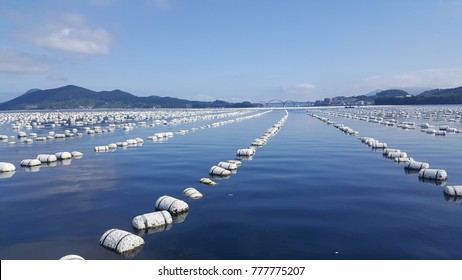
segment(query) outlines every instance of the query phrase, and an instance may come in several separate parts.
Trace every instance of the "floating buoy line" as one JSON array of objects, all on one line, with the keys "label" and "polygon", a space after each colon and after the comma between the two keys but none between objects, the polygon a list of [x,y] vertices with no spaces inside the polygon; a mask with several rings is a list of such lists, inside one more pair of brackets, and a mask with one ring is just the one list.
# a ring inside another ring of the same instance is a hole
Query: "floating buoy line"
[{"label": "floating buoy line", "polygon": [[[232,117],[236,118],[223,121],[216,121],[210,124],[188,130],[183,129],[176,132],[159,132],[146,138],[151,141],[165,141],[176,135],[185,135],[190,132],[195,132],[201,129],[213,128],[258,117],[270,112],[271,110],[251,114],[255,111],[246,110],[237,111],[213,110],[184,112],[180,110],[172,110],[171,114],[165,113],[153,115],[143,111],[139,112],[112,111],[108,112],[92,112],[81,116],[82,113],[47,113],[43,114],[37,113],[0,113],[0,126],[7,122],[12,122],[11,126],[12,130],[28,129],[41,129],[48,127],[53,129],[57,127],[74,125],[78,127],[83,126],[82,131],[89,135],[104,133],[111,133],[118,129],[129,131],[138,127],[143,128],[160,126],[177,125],[181,123],[188,123],[207,120],[216,120]],[[79,159],[83,157],[82,152],[74,151],[73,153],[61,152],[50,155],[42,154],[37,157],[41,164],[36,161],[22,160],[19,165],[29,172],[38,172],[41,166],[57,166],[57,162],[68,166],[73,158]],[[76,136],[82,137],[83,133],[79,132],[78,128],[65,129],[63,134],[49,131],[47,136],[39,136],[34,132],[27,133],[23,131],[17,132],[17,136],[0,135],[0,141],[6,142],[10,145],[16,145],[15,141],[7,141],[18,138],[25,143],[31,144],[34,138],[38,142],[69,138]],[[100,145],[93,148],[94,152],[113,152],[120,148],[124,148],[132,146],[143,146],[144,139],[137,137],[105,145]],[[0,171],[0,178],[11,178],[17,170],[11,168],[12,163],[8,163],[9,169],[4,164]],[[91,127],[83,125],[94,124],[108,121],[123,122],[119,124],[109,124],[106,128],[99,125]],[[137,123],[127,121],[136,119]],[[151,120],[150,125],[145,120]]]},{"label": "floating buoy line", "polygon": [[[189,206],[185,201],[169,195],[165,195],[158,198],[155,204],[153,212],[141,214],[133,218],[131,222],[133,232],[128,231],[117,228],[112,228],[103,233],[99,240],[101,246],[125,257],[132,257],[142,250],[145,242],[142,236],[146,234],[167,231],[176,223],[181,223],[185,220],[189,212]],[[276,123],[265,131],[263,135],[253,140],[248,147],[237,149],[235,158],[220,161],[209,169],[208,177],[200,178],[197,183],[209,186],[214,186],[218,184],[214,179],[225,179],[237,173],[245,160],[252,160],[256,153],[258,148],[267,144],[269,140],[278,133],[288,118],[288,113],[286,109],[284,116]],[[160,132],[147,137],[148,141],[165,140],[177,135],[182,135],[202,129],[218,127],[228,124],[238,122],[263,115],[273,110],[269,110],[245,116],[243,112],[235,112],[224,114],[208,115],[207,119],[215,119],[233,116],[237,117],[224,121],[219,121],[206,125],[188,130],[180,130],[176,132]],[[40,154],[34,159],[26,159],[21,161],[21,166],[31,168],[54,164],[75,158],[82,158],[83,154],[77,151],[69,152],[62,151],[51,154]],[[36,121],[40,114],[27,115],[19,112],[15,117],[7,116],[6,121],[16,121],[12,128],[17,131],[25,125],[27,129],[44,127],[41,121]],[[111,125],[106,128],[100,126],[84,127],[83,131],[90,135],[111,132],[118,128],[128,131],[132,130],[136,127],[147,127],[147,123],[139,122],[136,126],[129,123],[118,126]],[[95,152],[104,152],[113,151],[121,147],[127,147],[131,145],[142,145],[145,141],[140,138],[131,138],[118,142],[93,147]],[[35,133],[28,133],[36,142],[73,137],[78,133],[81,138],[84,134],[75,128],[64,133],[56,133],[51,130],[47,136],[40,136]],[[195,187],[188,187],[181,192],[186,198],[198,200],[204,196]],[[0,174],[13,174],[16,169],[14,164],[1,162],[0,167]],[[195,120],[186,117],[182,119],[174,119],[169,122],[156,120],[155,124],[166,125],[172,123],[189,122]],[[62,257],[61,260],[84,260],[82,256],[70,254]],[[6,135],[0,135],[0,142],[14,139]],[[21,139],[28,136],[26,133],[18,133],[17,138]],[[5,121],[5,116],[0,114],[0,125]],[[49,125],[54,128],[63,124],[59,122]],[[66,122],[73,117],[65,115]],[[50,114],[55,117],[60,114]],[[22,121],[17,121],[20,116]],[[73,121],[77,122],[75,116]]]},{"label": "floating buoy line", "polygon": [[[140,252],[145,243],[141,235],[166,231],[170,229],[174,224],[183,222],[189,212],[189,206],[185,201],[169,195],[165,195],[158,198],[154,207],[155,212],[144,213],[133,218],[132,222],[132,226],[136,234],[114,228],[107,231],[100,237],[100,245],[125,257],[132,257]],[[221,161],[209,169],[209,177],[220,179],[228,178],[232,175],[237,173],[237,169],[241,167],[244,159],[251,160],[256,153],[256,148],[264,145],[273,137],[277,134],[288,118],[288,113],[286,109],[284,116],[275,124],[271,128],[267,129],[263,135],[258,138],[259,145],[254,145],[255,139],[248,148],[244,148],[236,150],[236,159]],[[196,200],[204,197],[196,188],[188,187],[181,192],[185,197]],[[210,178],[201,178],[198,182],[205,185],[214,186],[219,184]]]},{"label": "floating buoy line", "polygon": [[420,131],[426,134],[436,136],[445,136],[451,134],[459,134],[461,131],[451,125],[462,121],[462,110],[458,109],[442,108],[433,109],[423,108],[414,108],[414,110],[404,110],[399,108],[399,105],[398,108],[375,108],[359,109],[352,112],[350,108],[348,111],[337,110],[339,111],[329,111],[328,114],[331,115],[345,118],[358,120],[386,126],[400,128],[404,130],[413,130],[418,127],[414,121],[397,121],[396,118],[404,118],[409,119],[411,118],[427,120],[438,122],[448,122],[449,124],[440,125],[432,124],[428,122],[424,122],[420,124]]},{"label": "floating buoy line", "polygon": [[[387,143],[380,142],[380,141],[371,137],[357,137],[360,141],[373,150],[382,150],[384,158],[390,159],[399,164],[403,164],[406,174],[418,174],[419,182],[429,182],[444,187],[443,191],[446,201],[462,202],[462,186],[446,186],[446,182],[448,178],[447,172],[443,169],[438,169],[430,168],[430,163],[418,161],[412,158],[405,152],[395,148],[388,148]],[[308,115],[336,128],[348,135],[354,136],[358,136],[359,132],[341,124],[336,123],[328,118],[319,116],[313,113],[308,113]],[[379,121],[370,117],[370,119],[355,117],[354,118],[362,120],[371,120]],[[396,122],[392,122],[380,120],[383,124],[388,125]],[[334,114],[330,111],[329,115],[346,116],[339,113]],[[400,123],[409,126],[413,126],[412,122],[406,122],[406,124]],[[351,115],[347,113],[346,117],[351,117]],[[421,126],[423,127],[428,125],[426,124]],[[445,126],[445,130],[449,129]]]}]

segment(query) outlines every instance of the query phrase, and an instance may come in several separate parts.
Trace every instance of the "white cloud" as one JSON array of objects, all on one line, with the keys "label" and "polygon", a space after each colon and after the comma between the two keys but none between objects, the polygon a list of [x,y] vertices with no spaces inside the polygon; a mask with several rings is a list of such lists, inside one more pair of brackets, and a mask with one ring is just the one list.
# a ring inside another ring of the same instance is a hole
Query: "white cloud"
[{"label": "white cloud", "polygon": [[44,72],[48,70],[49,66],[44,62],[32,56],[25,53],[21,52],[5,47],[0,47],[0,72],[6,73],[21,74],[35,74]]},{"label": "white cloud", "polygon": [[112,42],[112,37],[106,30],[100,27],[89,27],[84,18],[77,14],[64,14],[59,20],[46,24],[40,29],[34,29],[23,36],[24,40],[28,41],[40,47],[48,50],[90,55],[104,55],[109,53],[109,48]]},{"label": "white cloud", "polygon": [[399,74],[392,76],[381,76],[377,75],[362,79],[356,87],[364,91],[379,89],[402,88],[422,87],[423,88],[448,88],[462,86],[462,68],[436,68],[434,69],[428,69]]}]

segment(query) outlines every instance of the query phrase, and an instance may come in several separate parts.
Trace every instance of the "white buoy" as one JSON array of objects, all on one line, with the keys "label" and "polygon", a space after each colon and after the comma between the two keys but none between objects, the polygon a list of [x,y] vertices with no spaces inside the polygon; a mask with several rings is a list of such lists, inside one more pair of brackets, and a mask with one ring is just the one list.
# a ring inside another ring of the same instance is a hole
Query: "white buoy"
[{"label": "white buoy", "polygon": [[95,152],[105,152],[109,151],[109,147],[107,146],[95,146],[95,149],[94,147]]},{"label": "white buoy", "polygon": [[422,129],[427,129],[431,127],[430,124],[426,123],[422,123],[421,126]]},{"label": "white buoy", "polygon": [[137,145],[138,143],[139,142],[135,139],[127,139],[125,142],[129,145]]},{"label": "white buoy", "polygon": [[443,190],[445,194],[446,194],[450,196],[457,196],[462,197],[462,186],[460,185],[458,186],[444,186]]},{"label": "white buoy", "polygon": [[378,149],[384,149],[388,147],[387,143],[385,143],[377,141],[372,141],[374,142],[370,142],[369,145],[371,148]]},{"label": "white buoy", "polygon": [[387,148],[383,150],[383,155],[387,156],[389,154],[387,153],[395,152],[399,152],[400,154],[401,150],[397,149],[396,149]]},{"label": "white buoy", "polygon": [[253,149],[238,149],[236,153],[237,156],[253,156],[255,154],[255,150]]},{"label": "white buoy", "polygon": [[407,158],[408,156],[406,152],[391,152],[387,154],[387,157],[392,158]]},{"label": "white buoy", "polygon": [[446,180],[448,175],[447,174],[445,170],[439,169],[421,169],[418,176],[422,178],[435,180],[439,181]]},{"label": "white buoy", "polygon": [[130,252],[137,251],[144,245],[144,240],[140,237],[129,232],[115,228],[106,231],[101,237],[99,241],[99,244],[104,247],[116,252],[120,254],[125,254]]},{"label": "white buoy", "polygon": [[414,161],[412,160],[407,163],[404,168],[418,170],[431,168],[429,164],[424,162]]},{"label": "white buoy", "polygon": [[192,199],[199,199],[203,197],[203,196],[197,189],[190,187],[191,188],[186,188],[183,192],[184,195]]},{"label": "white buoy", "polygon": [[11,172],[16,170],[16,166],[15,168],[14,164],[6,162],[0,162],[0,172]]},{"label": "white buoy", "polygon": [[72,158],[72,157],[71,153],[67,152],[57,152],[59,153],[55,153],[55,157],[56,155],[57,159],[62,160],[68,159]]},{"label": "white buoy", "polygon": [[198,181],[201,183],[206,185],[213,186],[217,185],[218,184],[214,181],[208,178],[202,178]]},{"label": "white buoy", "polygon": [[57,157],[55,155],[47,154],[39,154],[37,157],[37,159],[41,161],[41,163],[50,163],[55,162],[57,161]]},{"label": "white buoy", "polygon": [[232,174],[230,170],[225,169],[221,167],[216,166],[212,166],[209,171],[210,176],[211,175],[222,176],[230,176]]},{"label": "white buoy", "polygon": [[164,195],[166,196],[162,196],[156,201],[155,206],[156,211],[166,210],[167,211],[171,213],[169,214],[175,215],[181,213],[187,212],[189,211],[189,207],[187,203],[181,200],[168,196]]},{"label": "white buoy", "polygon": [[171,214],[167,211],[163,210],[164,211],[159,211],[148,213],[147,213],[134,217],[132,221],[132,225],[135,229],[140,230],[151,229],[149,228],[165,227],[172,224],[173,222]]},{"label": "white buoy", "polygon": [[128,143],[126,142],[116,142],[116,145],[119,147],[127,147],[128,145]]},{"label": "white buoy", "polygon": [[232,171],[230,170],[235,170],[239,167],[234,163],[226,162],[219,162],[218,164],[218,168],[219,167]]},{"label": "white buoy", "polygon": [[70,254],[71,255],[67,255],[60,258],[59,260],[85,260],[84,258],[78,255]]},{"label": "white buoy", "polygon": [[107,145],[108,149],[109,149],[113,150],[117,148],[117,144],[116,143],[112,143]]},{"label": "white buoy", "polygon": [[24,167],[30,167],[37,166],[41,165],[41,161],[37,159],[25,159],[21,161],[20,165]]},{"label": "white buoy", "polygon": [[72,157],[75,158],[81,158],[83,157],[83,153],[82,153],[78,151],[74,151],[72,152],[71,153]]},{"label": "white buoy", "polygon": [[27,133],[22,131],[19,131],[17,135],[19,137],[17,138],[22,138],[27,137]]},{"label": "white buoy", "polygon": [[394,158],[394,162],[399,163],[407,163],[411,161],[411,159],[409,158],[396,158],[398,157]]}]

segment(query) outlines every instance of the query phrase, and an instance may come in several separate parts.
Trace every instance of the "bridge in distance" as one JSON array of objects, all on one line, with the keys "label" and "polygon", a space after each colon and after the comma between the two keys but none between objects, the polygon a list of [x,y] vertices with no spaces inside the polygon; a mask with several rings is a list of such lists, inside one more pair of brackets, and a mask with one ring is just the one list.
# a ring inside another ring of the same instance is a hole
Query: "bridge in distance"
[{"label": "bridge in distance", "polygon": [[284,101],[279,99],[271,99],[273,100],[265,101],[261,101],[258,103],[260,107],[304,107],[309,105],[311,103],[309,102],[304,102],[289,100]]}]

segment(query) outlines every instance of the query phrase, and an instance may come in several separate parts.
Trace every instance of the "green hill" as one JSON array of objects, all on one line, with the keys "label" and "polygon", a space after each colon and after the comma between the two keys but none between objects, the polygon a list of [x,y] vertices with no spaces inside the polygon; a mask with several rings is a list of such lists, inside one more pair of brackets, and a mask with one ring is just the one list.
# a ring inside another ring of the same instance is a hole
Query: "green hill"
[{"label": "green hill", "polygon": [[381,97],[377,96],[375,100],[375,105],[413,105],[436,104],[462,104],[462,87],[456,87],[458,88],[440,89],[436,89],[425,91],[419,94],[414,96],[388,97]]},{"label": "green hill", "polygon": [[0,103],[0,110],[24,110],[57,109],[88,109],[111,108],[194,108],[249,107],[256,107],[257,105],[249,102],[235,103],[230,103],[218,100],[212,102],[192,101],[170,97],[149,96],[147,97],[138,97],[132,94],[119,90],[97,92],[84,88],[72,85],[62,87],[53,89],[41,90],[38,89],[30,90],[18,97],[6,102]]}]

